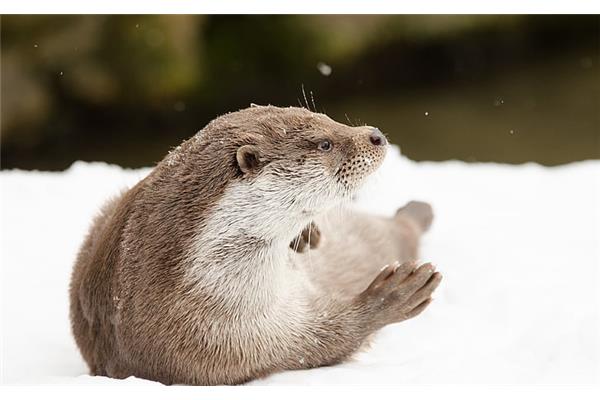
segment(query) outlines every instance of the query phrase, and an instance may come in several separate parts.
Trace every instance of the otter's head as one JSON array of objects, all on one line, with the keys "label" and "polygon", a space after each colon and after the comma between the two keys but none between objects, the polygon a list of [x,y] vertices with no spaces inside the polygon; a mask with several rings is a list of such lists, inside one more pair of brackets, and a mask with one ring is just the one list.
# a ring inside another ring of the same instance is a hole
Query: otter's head
[{"label": "otter's head", "polygon": [[169,177],[160,181],[169,187],[174,201],[185,204],[202,204],[198,210],[217,206],[235,208],[248,215],[258,215],[280,225],[284,220],[301,224],[349,198],[381,164],[386,153],[387,139],[377,128],[368,126],[352,127],[334,121],[325,115],[294,107],[254,106],[243,110],[224,115],[214,120],[195,136],[169,155],[162,164],[162,169]]},{"label": "otter's head", "polygon": [[[293,107],[281,108],[270,106],[254,106],[225,116],[226,124],[231,126],[223,132],[219,140],[235,142],[235,153],[230,156],[234,157],[239,180],[251,183],[267,198],[272,207],[282,208],[291,213],[315,214],[323,211],[351,196],[361,185],[365,179],[381,165],[388,147],[386,138],[378,129],[370,126],[351,127],[337,122],[323,114],[314,113],[306,109]],[[232,135],[226,134],[233,128],[239,133]]]}]

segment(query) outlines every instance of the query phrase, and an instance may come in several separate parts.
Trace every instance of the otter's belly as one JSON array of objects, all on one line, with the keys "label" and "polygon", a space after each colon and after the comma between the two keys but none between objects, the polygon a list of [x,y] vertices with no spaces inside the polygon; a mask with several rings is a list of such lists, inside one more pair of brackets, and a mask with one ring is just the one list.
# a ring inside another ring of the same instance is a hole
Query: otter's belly
[{"label": "otter's belly", "polygon": [[315,221],[321,232],[321,241],[318,247],[297,255],[299,264],[308,271],[310,277],[316,286],[336,295],[347,297],[355,295],[365,289],[383,267],[395,261],[402,262],[417,258],[417,248],[418,236],[411,226],[395,219],[354,212],[345,212],[333,211]]}]

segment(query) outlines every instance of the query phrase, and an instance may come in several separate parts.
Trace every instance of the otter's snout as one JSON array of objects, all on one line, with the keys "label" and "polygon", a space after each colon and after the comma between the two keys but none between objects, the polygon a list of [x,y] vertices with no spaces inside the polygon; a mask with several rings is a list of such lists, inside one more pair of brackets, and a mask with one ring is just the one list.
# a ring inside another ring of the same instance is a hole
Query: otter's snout
[{"label": "otter's snout", "polygon": [[352,136],[352,140],[354,147],[353,151],[348,151],[349,158],[343,162],[336,174],[339,177],[340,183],[348,189],[354,190],[360,186],[366,177],[376,170],[382,163],[386,153],[388,142],[384,134],[377,128],[367,126],[356,128],[361,130]]},{"label": "otter's snout", "polygon": [[381,131],[377,128],[373,128],[372,132],[370,134],[369,139],[372,144],[376,146],[383,146],[387,145],[387,140],[386,138]]}]

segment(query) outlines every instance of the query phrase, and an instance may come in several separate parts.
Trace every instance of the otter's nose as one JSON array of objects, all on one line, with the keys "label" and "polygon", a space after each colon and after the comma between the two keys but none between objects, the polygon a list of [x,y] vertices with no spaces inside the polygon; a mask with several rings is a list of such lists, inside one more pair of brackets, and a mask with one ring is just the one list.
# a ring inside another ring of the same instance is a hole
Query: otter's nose
[{"label": "otter's nose", "polygon": [[374,128],[371,133],[369,137],[371,143],[376,146],[383,146],[387,144],[387,140],[386,138],[378,128]]}]

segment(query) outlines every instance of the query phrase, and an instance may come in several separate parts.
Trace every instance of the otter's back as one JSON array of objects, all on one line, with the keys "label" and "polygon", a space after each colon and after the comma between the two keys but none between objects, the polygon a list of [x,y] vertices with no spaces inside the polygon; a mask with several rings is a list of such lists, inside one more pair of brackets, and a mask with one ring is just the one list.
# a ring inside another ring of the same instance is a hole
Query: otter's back
[{"label": "otter's back", "polygon": [[70,316],[72,330],[78,346],[93,375],[106,374],[106,361],[112,359],[114,355],[113,341],[114,335],[110,316],[114,315],[114,304],[110,301],[111,295],[115,261],[119,248],[118,243],[123,227],[124,218],[118,218],[124,213],[123,204],[129,193],[123,193],[106,202],[99,213],[94,219],[87,235],[77,256],[71,280],[70,291]]}]

